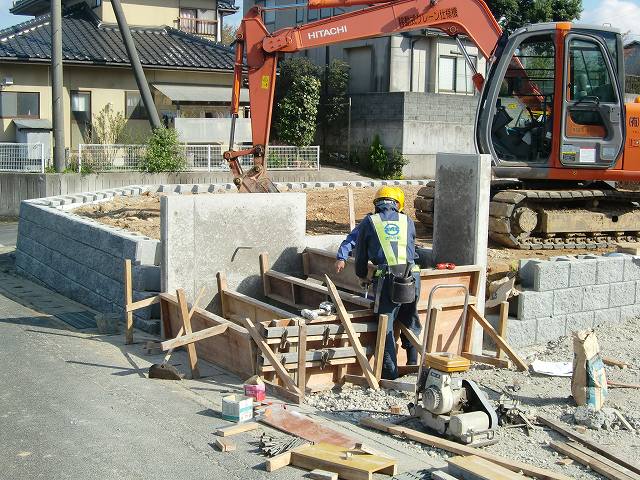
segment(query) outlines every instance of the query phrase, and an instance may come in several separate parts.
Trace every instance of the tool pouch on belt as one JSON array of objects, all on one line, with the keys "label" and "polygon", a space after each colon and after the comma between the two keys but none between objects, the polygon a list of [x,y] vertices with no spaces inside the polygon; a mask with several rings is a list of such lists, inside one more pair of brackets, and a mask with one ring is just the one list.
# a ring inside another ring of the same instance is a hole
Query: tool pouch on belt
[{"label": "tool pouch on belt", "polygon": [[[416,298],[416,290],[415,279],[411,273],[411,264],[391,267],[389,274],[392,281],[392,287],[391,298],[393,303],[400,304],[412,303]],[[403,272],[399,273],[396,269],[398,267],[402,267]]]}]

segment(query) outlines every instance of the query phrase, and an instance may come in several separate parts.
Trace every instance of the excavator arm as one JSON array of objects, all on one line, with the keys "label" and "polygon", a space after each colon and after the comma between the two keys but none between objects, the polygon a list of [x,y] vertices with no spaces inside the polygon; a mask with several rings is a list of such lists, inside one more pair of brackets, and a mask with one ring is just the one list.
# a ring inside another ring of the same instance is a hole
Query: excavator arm
[{"label": "excavator arm", "polygon": [[[502,30],[483,0],[399,0],[375,5],[295,27],[285,28],[270,34],[262,21],[262,8],[254,7],[248,11],[241,23],[237,36],[234,82],[231,111],[232,117],[232,127],[229,151],[224,153],[234,176],[234,182],[241,192],[268,192],[277,190],[265,174],[266,168],[265,155],[270,131],[278,53],[291,53],[311,48],[426,28],[436,28],[452,36],[465,35],[471,39],[485,58],[490,57],[502,34]],[[245,55],[248,75],[252,137],[253,147],[238,151],[232,151],[235,120],[238,115],[240,89],[242,81]],[[308,8],[349,7],[361,4],[371,5],[376,0],[311,0]],[[254,167],[245,175],[238,158],[251,154],[254,159]],[[483,77],[477,72],[474,76],[474,83],[479,90],[482,86]]]}]

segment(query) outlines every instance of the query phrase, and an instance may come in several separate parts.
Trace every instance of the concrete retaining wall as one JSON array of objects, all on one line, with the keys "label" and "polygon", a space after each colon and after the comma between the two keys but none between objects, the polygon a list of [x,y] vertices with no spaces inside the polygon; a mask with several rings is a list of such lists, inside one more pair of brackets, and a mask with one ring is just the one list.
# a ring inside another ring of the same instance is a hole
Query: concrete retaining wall
[{"label": "concrete retaining wall", "polygon": [[513,301],[508,329],[508,340],[515,346],[523,346],[551,341],[575,331],[609,323],[616,323],[640,315],[640,256],[621,254],[610,254],[606,256],[589,255],[557,257],[548,261],[534,260],[522,260],[520,266],[520,277],[524,291]]},{"label": "concrete retaining wall", "polygon": [[[156,294],[159,290],[160,266],[160,249],[158,241],[138,234],[106,226],[87,218],[76,215],[65,209],[86,203],[121,195],[139,195],[145,188],[138,186],[109,190],[74,196],[55,197],[21,202],[16,255],[16,269],[22,274],[72,299],[105,313],[122,312],[124,295],[123,277],[124,259],[133,259],[134,301]],[[157,328],[156,322],[147,322],[150,318],[159,316],[152,308],[136,312],[138,327],[149,329]]]},{"label": "concrete retaining wall", "polygon": [[[84,175],[78,174],[40,174],[18,173],[0,173],[0,216],[18,216],[21,201],[25,200],[105,190],[124,187],[130,185],[151,185],[155,186],[164,185],[190,184],[205,185],[220,184],[230,182],[232,178],[230,172],[193,172],[149,174],[138,172],[122,172]],[[335,180],[335,170],[320,171],[269,171],[270,178],[275,182],[314,182]],[[355,174],[351,172],[345,172],[342,178],[353,178]]]}]

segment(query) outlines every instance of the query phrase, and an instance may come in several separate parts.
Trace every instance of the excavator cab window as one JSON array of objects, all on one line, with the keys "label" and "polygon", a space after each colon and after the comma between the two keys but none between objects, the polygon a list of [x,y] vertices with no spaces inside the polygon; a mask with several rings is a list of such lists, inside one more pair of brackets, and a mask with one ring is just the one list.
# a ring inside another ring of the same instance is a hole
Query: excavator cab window
[{"label": "excavator cab window", "polygon": [[611,167],[616,161],[623,144],[623,129],[621,97],[615,73],[616,64],[610,49],[600,36],[579,33],[569,35],[565,42],[565,87],[563,107],[563,120],[561,161],[563,165],[574,167]]},{"label": "excavator cab window", "polygon": [[555,49],[553,37],[549,35],[538,35],[525,38],[514,51],[504,76],[497,96],[491,129],[491,139],[494,150],[500,160],[510,162],[522,162],[534,164],[546,164],[551,152],[552,120],[552,110],[554,94],[555,66]]}]

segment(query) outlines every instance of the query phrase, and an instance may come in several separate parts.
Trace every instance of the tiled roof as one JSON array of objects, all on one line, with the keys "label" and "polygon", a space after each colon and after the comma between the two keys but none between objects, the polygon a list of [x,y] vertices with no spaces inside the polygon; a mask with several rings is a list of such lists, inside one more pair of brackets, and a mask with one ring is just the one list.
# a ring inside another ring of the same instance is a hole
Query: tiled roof
[{"label": "tiled roof", "polygon": [[235,11],[239,11],[239,7],[235,5],[235,0],[218,0],[217,2],[217,6],[219,10]]},{"label": "tiled roof", "polygon": [[[168,27],[130,27],[142,65],[147,67],[201,69],[212,70],[233,70],[234,54],[232,49],[212,41]],[[85,2],[66,9],[63,13],[62,25],[63,35],[63,58],[65,63],[79,63],[113,65],[128,65],[129,62],[117,24],[102,24]],[[50,61],[51,49],[51,38],[50,15],[46,14],[28,21],[0,31],[0,60]]]}]

